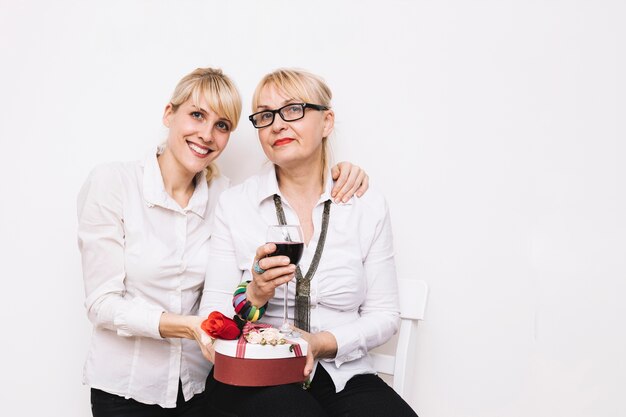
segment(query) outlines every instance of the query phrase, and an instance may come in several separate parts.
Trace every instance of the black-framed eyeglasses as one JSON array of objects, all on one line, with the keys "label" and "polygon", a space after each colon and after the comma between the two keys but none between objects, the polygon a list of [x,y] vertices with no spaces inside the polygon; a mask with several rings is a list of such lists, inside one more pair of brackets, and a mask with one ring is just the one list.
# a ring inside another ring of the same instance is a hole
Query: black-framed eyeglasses
[{"label": "black-framed eyeglasses", "polygon": [[330,109],[326,106],[308,103],[292,103],[275,110],[266,110],[255,113],[249,116],[249,119],[255,128],[260,129],[269,126],[274,122],[275,114],[278,113],[283,120],[287,122],[299,120],[304,117],[305,112],[305,108],[309,108],[321,111]]}]

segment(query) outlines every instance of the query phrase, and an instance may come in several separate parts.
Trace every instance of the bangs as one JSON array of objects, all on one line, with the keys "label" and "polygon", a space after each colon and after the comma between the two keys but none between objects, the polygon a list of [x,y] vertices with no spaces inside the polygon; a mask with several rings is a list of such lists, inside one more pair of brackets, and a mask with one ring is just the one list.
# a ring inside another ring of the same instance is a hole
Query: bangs
[{"label": "bangs", "polygon": [[175,111],[180,105],[189,100],[197,107],[200,108],[200,103],[204,100],[212,111],[229,122],[233,131],[237,127],[241,113],[241,100],[240,95],[236,87],[232,81],[218,69],[208,68],[198,68],[181,79],[177,85],[169,102],[173,105]]},{"label": "bangs", "polygon": [[252,105],[252,111],[255,112],[259,104],[260,92],[267,86],[273,86],[283,95],[291,99],[314,104],[318,104],[330,107],[330,102],[333,95],[321,78],[304,71],[281,69],[266,75],[261,81],[257,87],[254,93]]},{"label": "bangs", "polygon": [[230,122],[233,131],[236,127],[240,118],[241,108],[241,101],[238,92],[218,79],[212,78],[203,78],[200,82],[195,85],[191,93],[191,100],[196,107],[200,108],[200,102],[204,99],[211,110],[221,117],[224,118]]}]

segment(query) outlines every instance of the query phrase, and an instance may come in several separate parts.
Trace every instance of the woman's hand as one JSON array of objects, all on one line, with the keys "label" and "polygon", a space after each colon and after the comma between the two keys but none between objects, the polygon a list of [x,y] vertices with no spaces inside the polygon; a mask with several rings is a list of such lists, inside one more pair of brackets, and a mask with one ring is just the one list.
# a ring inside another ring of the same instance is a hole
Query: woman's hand
[{"label": "woman's hand", "polygon": [[186,316],[165,312],[160,316],[159,329],[160,335],[164,338],[184,338],[196,340],[201,350],[204,357],[208,360],[214,362],[214,350],[212,345],[213,340],[205,331],[200,328],[204,318],[197,316]]},{"label": "woman's hand", "polygon": [[257,307],[263,306],[268,300],[274,297],[275,289],[279,286],[289,282],[294,276],[296,266],[291,264],[288,256],[268,256],[276,251],[276,245],[272,243],[268,243],[261,246],[257,249],[254,263],[258,263],[259,271],[253,263],[251,270],[253,278],[252,282],[247,286],[246,293],[246,297],[251,304]]},{"label": "woman's hand", "polygon": [[332,333],[325,331],[313,334],[297,329],[293,329],[300,333],[302,338],[308,342],[307,358],[304,370],[304,377],[308,378],[313,370],[316,358],[335,358],[337,351],[337,341]]},{"label": "woman's hand", "polygon": [[215,352],[213,344],[215,339],[212,339],[205,331],[201,329],[201,324],[203,321],[202,317],[198,317],[196,322],[191,329],[193,337],[198,344],[201,350],[204,357],[211,362],[214,363],[215,359]]},{"label": "woman's hand", "polygon": [[335,183],[331,192],[331,195],[336,203],[341,202],[346,202],[354,195],[361,197],[367,190],[369,186],[369,177],[360,167],[344,161],[337,164],[331,170],[332,177]]}]

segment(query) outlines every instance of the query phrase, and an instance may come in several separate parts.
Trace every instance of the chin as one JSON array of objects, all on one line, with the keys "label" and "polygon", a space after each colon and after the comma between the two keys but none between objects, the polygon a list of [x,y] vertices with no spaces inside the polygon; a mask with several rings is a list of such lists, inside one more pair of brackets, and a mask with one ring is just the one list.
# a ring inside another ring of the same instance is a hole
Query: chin
[{"label": "chin", "polygon": [[216,159],[217,155],[210,155],[206,158],[200,159],[194,156],[191,157],[188,163],[188,167],[192,167],[198,171],[196,172],[199,172],[206,168]]},{"label": "chin", "polygon": [[290,152],[283,152],[279,151],[279,152],[274,151],[266,155],[271,162],[276,165],[280,166],[284,166],[297,163],[299,159],[296,154],[295,156]]},{"label": "chin", "polygon": [[203,171],[209,164],[210,163],[203,164],[193,163],[191,164],[185,164],[185,168],[188,172],[193,174],[194,175],[195,175]]}]

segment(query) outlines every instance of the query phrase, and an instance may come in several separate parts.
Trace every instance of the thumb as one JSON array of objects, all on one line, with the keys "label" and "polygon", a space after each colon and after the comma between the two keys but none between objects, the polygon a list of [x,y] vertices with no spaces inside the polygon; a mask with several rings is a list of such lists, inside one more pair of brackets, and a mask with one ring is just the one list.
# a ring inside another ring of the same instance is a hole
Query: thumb
[{"label": "thumb", "polygon": [[304,374],[305,378],[308,378],[311,373],[313,369],[314,363],[314,359],[311,353],[307,353],[306,363],[304,369]]}]

